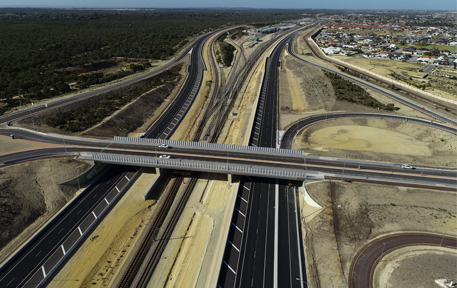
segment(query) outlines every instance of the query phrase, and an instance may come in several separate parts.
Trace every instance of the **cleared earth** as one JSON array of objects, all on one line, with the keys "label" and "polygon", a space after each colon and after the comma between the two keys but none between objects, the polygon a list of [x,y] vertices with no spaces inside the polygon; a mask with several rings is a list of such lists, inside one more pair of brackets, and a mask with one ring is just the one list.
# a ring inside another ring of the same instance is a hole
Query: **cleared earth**
[{"label": "cleared earth", "polygon": [[447,279],[455,281],[456,277],[457,257],[457,249],[429,246],[413,246],[397,249],[390,253],[386,254],[376,267],[373,277],[375,287],[391,288],[400,287],[413,287],[418,288],[439,287],[435,281],[441,279]]},{"label": "cleared earth", "polygon": [[[85,162],[71,158],[61,158],[59,159],[53,159],[39,160],[6,167],[0,169],[0,249],[0,263],[4,261],[30,237],[35,233],[63,207],[75,196],[78,188],[60,185],[57,184],[68,180],[77,176],[78,172],[82,172],[88,169],[91,165]],[[81,167],[77,170],[74,168]]]},{"label": "cleared earth", "polygon": [[[314,288],[317,283],[322,287],[344,287],[347,282],[350,265],[356,254],[365,244],[381,236],[401,232],[422,232],[435,233],[441,235],[445,232],[447,236],[457,235],[457,212],[455,208],[457,197],[455,193],[432,190],[368,184],[333,181],[322,181],[307,184],[307,191],[323,208],[312,207],[302,201],[304,197],[300,197],[300,209],[303,217],[302,228],[306,253],[308,276],[308,281]],[[415,262],[405,263],[399,258],[404,267],[400,266],[394,272],[383,285],[391,285],[382,287],[404,287],[405,279],[413,278],[418,275],[419,270],[413,268]],[[427,274],[422,275],[420,279],[434,280],[448,277],[441,273],[450,269],[456,275],[455,265],[450,268],[444,268],[452,259],[442,263],[436,262],[436,257],[432,255],[430,259],[434,259],[436,265],[424,266],[429,268]],[[417,258],[417,265],[424,265],[428,261],[421,256]],[[420,251],[428,247],[424,246],[414,249]],[[434,287],[429,285],[417,286],[410,287]]]},{"label": "cleared earth", "polygon": [[359,118],[346,118],[342,119],[333,119],[317,123],[302,131],[294,145],[294,149],[301,149],[307,154],[332,157],[336,157],[352,159],[358,159],[399,163],[410,163],[415,165],[452,168],[457,167],[457,136],[448,132],[423,125],[389,119]]}]

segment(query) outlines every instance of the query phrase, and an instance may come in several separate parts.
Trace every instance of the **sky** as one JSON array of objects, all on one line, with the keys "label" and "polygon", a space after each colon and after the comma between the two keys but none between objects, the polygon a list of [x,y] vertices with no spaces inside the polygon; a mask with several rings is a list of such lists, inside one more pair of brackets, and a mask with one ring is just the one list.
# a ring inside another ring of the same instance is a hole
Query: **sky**
[{"label": "sky", "polygon": [[393,10],[402,9],[425,10],[440,10],[457,11],[457,0],[437,0],[433,1],[415,0],[317,0],[232,0],[228,1],[200,0],[168,0],[164,1],[152,0],[70,0],[63,1],[61,0],[0,0],[0,7],[16,7],[79,8],[196,8],[219,7],[235,7],[258,8],[282,8],[286,9],[290,8],[297,9],[303,8],[342,9],[370,9]]}]

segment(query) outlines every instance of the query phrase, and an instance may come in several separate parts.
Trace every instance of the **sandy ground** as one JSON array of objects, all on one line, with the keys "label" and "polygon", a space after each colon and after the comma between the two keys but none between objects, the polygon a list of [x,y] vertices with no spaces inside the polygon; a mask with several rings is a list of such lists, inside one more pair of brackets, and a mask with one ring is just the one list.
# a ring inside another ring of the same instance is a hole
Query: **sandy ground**
[{"label": "sandy ground", "polygon": [[385,255],[376,267],[374,271],[373,280],[375,287],[384,288],[407,287],[427,288],[432,287],[441,287],[434,281],[440,279],[446,279],[455,280],[457,276],[457,250],[450,248],[431,246],[414,246],[397,249]]},{"label": "sandy ground", "polygon": [[[308,282],[315,287],[336,287],[345,287],[347,282],[349,268],[355,255],[365,244],[379,236],[398,232],[419,231],[457,236],[457,212],[455,208],[457,197],[455,193],[421,189],[413,189],[401,187],[352,183],[347,183],[322,181],[307,184],[308,193],[324,208],[319,209],[309,206],[301,200],[300,205],[301,215],[306,219],[302,224],[302,230],[306,236],[303,240],[305,244],[308,274]],[[403,287],[403,280],[414,276],[418,271],[406,266],[397,270],[402,272],[401,277],[391,276],[387,287]],[[437,267],[433,271],[448,269],[445,262],[441,263],[435,262]],[[437,278],[446,278],[436,274]]]},{"label": "sandy ground", "polygon": [[129,253],[138,242],[139,236],[151,219],[156,207],[157,202],[162,200],[162,198],[148,200],[144,201],[144,194],[156,178],[155,169],[148,168],[143,170],[143,173],[104,219],[91,234],[74,255],[55,277],[48,287],[109,287],[118,274],[120,266],[125,263],[124,259],[128,257]]},{"label": "sandy ground", "polygon": [[[89,163],[71,158],[62,158],[58,159],[50,159],[33,161],[0,168],[0,204],[1,208],[0,225],[0,240],[2,248],[0,251],[0,263],[6,260],[46,223],[77,195],[78,189],[74,187],[62,186],[57,184],[73,178],[91,167]],[[9,141],[0,140],[2,144]],[[1,146],[3,148],[9,145]],[[81,167],[77,170],[74,168]]]},{"label": "sandy ground", "polygon": [[[224,143],[229,144],[244,145],[248,145],[253,121],[253,116],[254,118],[256,109],[265,67],[265,63],[263,60],[254,71],[247,85],[243,86],[234,105],[234,107],[223,129],[219,139],[225,139]],[[236,116],[233,115],[234,112]]]},{"label": "sandy ground", "polygon": [[301,149],[307,154],[322,156],[345,158],[345,154],[348,159],[357,159],[398,163],[409,163],[413,165],[438,167],[453,168],[457,167],[457,136],[448,132],[423,125],[389,119],[380,119],[348,118],[330,120],[317,123],[302,131],[294,145],[294,149]]},{"label": "sandy ground", "polygon": [[230,217],[236,196],[238,185],[228,186],[226,175],[203,174],[198,181],[178,222],[176,227],[148,286],[149,287],[215,287],[223,252],[225,246],[226,234],[230,221],[225,221],[226,217]]},{"label": "sandy ground", "polygon": [[19,139],[13,140],[10,137],[0,136],[0,155],[6,153],[6,152],[11,153],[9,152],[19,151],[28,148],[34,147],[34,145],[25,141]]}]

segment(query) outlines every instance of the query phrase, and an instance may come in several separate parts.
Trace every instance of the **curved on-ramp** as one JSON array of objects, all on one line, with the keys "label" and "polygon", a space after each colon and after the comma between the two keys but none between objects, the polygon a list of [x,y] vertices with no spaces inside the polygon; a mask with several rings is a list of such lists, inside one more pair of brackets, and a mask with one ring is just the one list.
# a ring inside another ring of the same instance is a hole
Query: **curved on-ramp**
[{"label": "curved on-ramp", "polygon": [[422,245],[427,245],[448,247],[457,249],[457,238],[447,237],[443,235],[439,235],[420,233],[416,233],[412,234],[405,234],[382,237],[368,244],[358,252],[351,264],[349,275],[349,288],[364,288],[373,287],[373,271],[382,256],[396,249],[407,246]]},{"label": "curved on-ramp", "polygon": [[392,114],[388,114],[357,112],[345,112],[341,113],[335,112],[337,113],[328,113],[316,115],[304,118],[297,121],[290,125],[286,130],[282,137],[281,142],[281,148],[288,149],[292,149],[293,140],[300,130],[318,122],[327,120],[332,119],[354,117],[380,118],[385,119],[389,119],[400,120],[418,124],[426,125],[431,126],[435,128],[444,130],[450,133],[457,134],[457,128],[454,126],[443,124],[436,122],[419,118],[398,115]]}]

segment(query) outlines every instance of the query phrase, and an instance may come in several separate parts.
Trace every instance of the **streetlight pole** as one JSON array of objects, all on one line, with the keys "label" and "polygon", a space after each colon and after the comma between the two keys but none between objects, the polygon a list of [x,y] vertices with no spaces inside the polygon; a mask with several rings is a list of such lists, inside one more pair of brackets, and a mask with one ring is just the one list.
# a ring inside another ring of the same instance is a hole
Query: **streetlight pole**
[{"label": "streetlight pole", "polygon": [[445,230],[442,237],[440,244],[440,248],[442,246],[442,242],[443,242],[446,231],[446,228]]},{"label": "streetlight pole", "polygon": [[81,167],[85,165],[81,165],[75,168],[76,169],[78,174],[77,178],[78,186],[78,190],[82,189],[80,188],[79,175],[79,170],[77,170]]},{"label": "streetlight pole", "polygon": [[[29,110],[29,114],[30,114],[33,126],[33,130],[35,130],[34,122],[32,112],[31,114],[31,110]],[[32,102],[32,106],[35,106],[33,104]]]},{"label": "streetlight pole", "polygon": [[345,167],[346,153],[346,149],[344,149],[345,154],[344,163],[342,177],[341,176],[341,181],[343,181]]},{"label": "streetlight pole", "polygon": [[382,252],[380,258],[382,258],[385,247],[385,243],[383,241],[383,245]]},{"label": "streetlight pole", "polygon": [[66,127],[63,132],[63,138],[62,136],[65,150],[65,157],[67,157],[67,153],[65,141],[65,135]]},{"label": "streetlight pole", "polygon": [[305,281],[300,279],[301,278],[297,278],[295,279],[304,283],[309,287],[313,288],[313,286],[312,286]]}]

